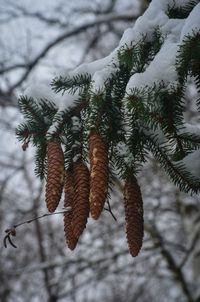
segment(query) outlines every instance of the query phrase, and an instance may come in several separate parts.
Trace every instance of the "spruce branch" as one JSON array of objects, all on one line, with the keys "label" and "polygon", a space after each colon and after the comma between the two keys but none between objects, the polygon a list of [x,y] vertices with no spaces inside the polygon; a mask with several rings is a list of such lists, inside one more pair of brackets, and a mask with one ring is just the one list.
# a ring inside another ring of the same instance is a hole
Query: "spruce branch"
[{"label": "spruce branch", "polygon": [[187,18],[194,7],[197,3],[197,1],[196,0],[192,0],[182,6],[181,5],[177,6],[176,6],[174,1],[174,4],[172,6],[168,5],[168,7],[167,14],[170,19],[176,18],[177,19],[183,19]]},{"label": "spruce branch", "polygon": [[25,96],[21,96],[19,99],[19,105],[20,109],[24,115],[28,120],[31,120],[31,118],[37,122],[43,129],[46,129],[46,125],[44,122],[43,118],[42,118],[39,106],[38,106],[32,97],[29,98]]},{"label": "spruce branch", "polygon": [[200,148],[200,136],[197,134],[185,132],[183,133],[179,133],[178,136],[180,140],[185,151],[186,152],[188,153],[191,150],[196,150]]},{"label": "spruce branch", "polygon": [[57,115],[56,113],[52,122],[55,126],[54,128],[55,128],[53,132],[51,133],[47,133],[48,140],[53,140],[58,138],[63,135],[63,134],[70,124],[73,117],[80,117],[81,115],[81,111],[87,107],[88,103],[85,96],[86,92],[87,91],[83,91],[83,93],[78,96],[76,102],[75,100],[73,106],[64,110],[57,112]]},{"label": "spruce branch", "polygon": [[37,129],[37,124],[33,123],[34,122],[30,123],[31,122],[27,123],[22,123],[21,126],[20,124],[16,130],[16,134],[17,138],[21,141],[26,141],[28,137],[29,140],[35,136],[40,134],[40,129]]},{"label": "spruce branch", "polygon": [[91,76],[90,75],[86,73],[87,74],[78,74],[72,77],[67,77],[65,78],[61,76],[57,78],[53,79],[51,85],[54,91],[57,93],[61,91],[62,91],[64,95],[65,90],[72,94],[75,94],[77,90],[81,90],[80,91],[81,94],[84,89],[85,91],[86,86],[88,86],[91,80]]},{"label": "spruce branch", "polygon": [[200,82],[199,67],[200,57],[199,52],[200,54],[200,31],[193,31],[191,35],[186,35],[182,43],[179,47],[178,54],[176,60],[176,67],[179,78],[180,83],[184,83],[186,80],[188,75],[193,76],[194,76],[197,86],[197,88]]},{"label": "spruce branch", "polygon": [[183,165],[179,164],[175,164],[171,161],[167,155],[168,152],[162,148],[157,144],[152,136],[147,136],[147,148],[151,150],[151,151],[155,157],[160,163],[163,168],[164,168],[171,178],[174,183],[175,184],[179,186],[180,190],[185,192],[187,193],[190,191],[197,193],[200,189],[200,180],[198,179],[197,179],[188,172]]}]

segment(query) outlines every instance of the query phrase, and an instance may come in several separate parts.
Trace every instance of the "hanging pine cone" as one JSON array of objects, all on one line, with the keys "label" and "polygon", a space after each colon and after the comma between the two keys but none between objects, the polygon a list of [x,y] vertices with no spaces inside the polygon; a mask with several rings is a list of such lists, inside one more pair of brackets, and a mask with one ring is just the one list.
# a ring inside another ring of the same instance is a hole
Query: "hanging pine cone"
[{"label": "hanging pine cone", "polygon": [[108,184],[109,175],[108,164],[108,152],[107,147],[103,140],[101,136],[97,134],[92,134],[90,137],[89,144],[90,166],[90,198],[89,196],[90,204],[90,209],[91,215],[94,220],[98,219],[103,209],[105,201],[107,196]]},{"label": "hanging pine cone", "polygon": [[142,244],[144,228],[143,223],[143,203],[140,188],[135,178],[134,177],[130,177],[125,181],[124,192],[124,202],[125,210],[126,230],[127,240],[129,248],[130,253],[133,257],[137,256],[141,248]]},{"label": "hanging pine cone", "polygon": [[78,241],[78,240],[74,235],[72,226],[72,222],[74,203],[74,196],[75,190],[74,185],[73,172],[69,170],[65,173],[64,193],[65,194],[64,203],[64,207],[72,207],[72,212],[66,213],[64,215],[64,230],[65,234],[66,242],[68,246],[71,250],[74,250]]},{"label": "hanging pine cone", "polygon": [[74,205],[72,217],[72,226],[74,235],[77,239],[81,235],[87,223],[87,219],[89,215],[89,172],[87,167],[83,162],[79,161],[73,164],[73,175],[75,192],[74,193]]},{"label": "hanging pine cone", "polygon": [[46,196],[45,194],[47,207],[50,213],[54,212],[57,207],[61,197],[63,187],[64,179],[64,157],[62,149],[60,143],[59,143],[55,141],[52,141],[48,143],[47,157],[47,173],[46,192]]}]

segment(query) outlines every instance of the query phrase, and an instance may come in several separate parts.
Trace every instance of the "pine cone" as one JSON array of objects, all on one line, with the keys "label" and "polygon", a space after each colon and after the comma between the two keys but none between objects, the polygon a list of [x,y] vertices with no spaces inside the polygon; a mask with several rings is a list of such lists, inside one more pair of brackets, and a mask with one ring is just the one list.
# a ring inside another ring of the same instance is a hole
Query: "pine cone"
[{"label": "pine cone", "polygon": [[109,175],[108,164],[108,152],[107,147],[100,135],[96,134],[92,134],[89,141],[90,164],[90,198],[89,196],[90,204],[90,210],[92,218],[96,220],[98,219],[103,209],[105,201],[107,196],[108,184]]},{"label": "pine cone", "polygon": [[57,207],[61,197],[63,187],[64,179],[64,157],[63,152],[61,146],[58,142],[53,142],[53,141],[48,143],[47,158],[47,173],[46,192],[46,196],[45,194],[47,207],[50,213],[54,212]]},{"label": "pine cone", "polygon": [[74,188],[75,188],[74,197],[74,205],[72,217],[72,225],[74,236],[78,239],[79,237],[82,233],[87,223],[87,219],[89,215],[89,172],[87,167],[83,162],[79,161],[75,163],[74,162],[73,168]]},{"label": "pine cone", "polygon": [[[74,207],[74,195],[75,191],[74,186],[73,172],[69,170],[68,170],[65,175],[64,191],[65,195],[64,202],[64,207],[72,207],[72,210]],[[72,212],[66,213],[64,215],[64,230],[65,234],[66,242],[68,246],[71,250],[74,250],[78,241],[78,240],[74,235],[72,225],[73,210]]]},{"label": "pine cone", "polygon": [[140,188],[135,178],[133,177],[129,177],[131,178],[126,179],[124,189],[124,204],[125,210],[126,230],[127,240],[129,248],[130,253],[133,257],[137,256],[141,248],[142,244],[144,228],[143,223],[143,203]]}]

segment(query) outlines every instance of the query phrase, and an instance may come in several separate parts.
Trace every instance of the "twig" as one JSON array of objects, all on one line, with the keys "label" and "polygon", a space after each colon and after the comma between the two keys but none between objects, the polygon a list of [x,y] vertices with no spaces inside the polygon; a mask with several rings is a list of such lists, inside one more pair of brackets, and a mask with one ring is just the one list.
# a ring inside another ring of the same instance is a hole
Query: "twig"
[{"label": "twig", "polygon": [[16,236],[16,228],[17,228],[22,225],[31,223],[32,222],[36,220],[40,219],[44,217],[50,216],[58,214],[64,214],[72,211],[72,207],[67,207],[62,211],[61,211],[53,213],[47,213],[40,216],[38,216],[29,220],[22,222],[18,224],[13,225],[12,227],[5,230],[5,231],[7,234],[4,238],[3,243],[4,241],[4,247],[7,248],[7,239],[11,246],[13,246],[14,248],[18,248],[17,247],[13,242],[12,243],[11,236]]},{"label": "twig", "polygon": [[109,211],[115,221],[117,221],[117,219],[113,213],[110,205],[109,201],[107,201],[108,207],[108,209],[104,207],[104,210],[108,211],[108,213]]},{"label": "twig", "polygon": [[149,233],[152,238],[155,247],[159,247],[161,251],[161,254],[166,261],[168,265],[169,271],[170,269],[173,274],[176,281],[177,280],[188,302],[192,302],[196,301],[193,297],[192,293],[185,278],[185,276],[181,268],[177,264],[170,249],[167,249],[165,245],[164,239],[155,225],[152,227],[145,225],[145,230]]},{"label": "twig", "polygon": [[[123,13],[112,13],[98,17],[95,21],[91,21],[71,29],[66,32],[63,33],[47,44],[39,54],[30,62],[26,65],[24,64],[24,67],[26,66],[26,69],[19,80],[14,84],[10,87],[10,91],[12,91],[20,85],[21,85],[23,81],[27,78],[32,70],[38,63],[49,51],[51,49],[58,44],[72,36],[75,36],[83,32],[84,32],[90,28],[94,28],[94,26],[97,26],[102,24],[106,24],[112,22],[127,20],[136,20],[138,16],[131,12],[125,12]],[[10,71],[16,67],[9,67]],[[17,65],[16,69],[20,65],[20,68],[22,64],[18,64]],[[4,72],[6,72],[6,69],[4,69]]]},{"label": "twig", "polygon": [[198,232],[194,237],[190,247],[187,252],[185,256],[180,265],[180,269],[181,268],[185,265],[189,258],[192,252],[193,252],[196,245],[198,241],[200,236]]}]

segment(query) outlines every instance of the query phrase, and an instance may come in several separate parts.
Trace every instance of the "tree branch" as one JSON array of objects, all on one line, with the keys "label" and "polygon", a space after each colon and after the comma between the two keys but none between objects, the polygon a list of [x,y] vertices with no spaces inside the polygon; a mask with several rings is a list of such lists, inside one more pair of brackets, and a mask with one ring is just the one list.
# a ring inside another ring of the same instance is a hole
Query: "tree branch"
[{"label": "tree branch", "polygon": [[164,241],[158,230],[155,225],[152,227],[146,226],[145,229],[151,236],[154,242],[155,246],[160,248],[161,249],[161,253],[163,257],[166,261],[168,265],[168,267],[171,271],[173,273],[174,277],[179,283],[184,294],[187,299],[188,302],[195,302],[191,293],[188,287],[187,280],[186,282],[185,277],[181,269],[176,263],[171,253],[165,246]]},{"label": "tree branch", "polygon": [[14,244],[11,239],[11,236],[16,236],[16,228],[25,224],[28,224],[32,222],[45,217],[54,215],[58,214],[62,214],[67,213],[72,211],[72,209],[71,207],[67,207],[62,211],[51,213],[47,213],[40,216],[35,217],[31,219],[14,225],[10,228],[9,228],[4,231],[8,234],[4,237],[4,247],[7,248],[7,240],[13,247],[17,248]]},{"label": "tree branch", "polygon": [[[101,16],[94,20],[69,30],[66,32],[60,35],[55,39],[48,43],[44,48],[31,62],[26,65],[21,64],[17,64],[15,65],[15,69],[18,68],[26,68],[26,70],[19,80],[14,84],[10,87],[10,91],[11,91],[22,84],[22,83],[28,76],[32,70],[38,63],[48,52],[51,49],[58,44],[62,42],[66,39],[79,34],[83,32],[92,27],[102,24],[111,22],[115,22],[125,20],[127,21],[130,20],[132,21],[137,19],[138,17],[139,16],[129,12],[125,12],[120,14],[118,13],[112,13],[102,16]],[[10,66],[11,67],[7,67],[7,70],[10,71],[14,69]]]}]

